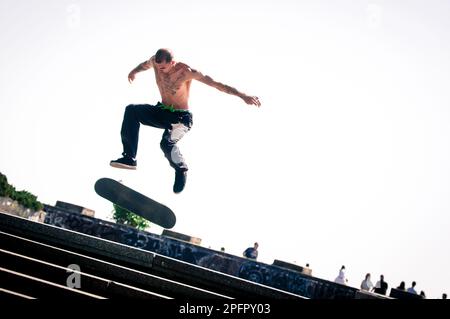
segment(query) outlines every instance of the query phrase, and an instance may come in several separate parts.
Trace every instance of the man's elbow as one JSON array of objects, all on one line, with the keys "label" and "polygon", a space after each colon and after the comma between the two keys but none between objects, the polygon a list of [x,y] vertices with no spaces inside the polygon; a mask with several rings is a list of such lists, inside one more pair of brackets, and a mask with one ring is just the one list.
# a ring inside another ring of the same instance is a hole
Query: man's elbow
[{"label": "man's elbow", "polygon": [[147,70],[151,68],[151,64],[147,61],[142,63],[141,62],[141,67],[143,70]]}]

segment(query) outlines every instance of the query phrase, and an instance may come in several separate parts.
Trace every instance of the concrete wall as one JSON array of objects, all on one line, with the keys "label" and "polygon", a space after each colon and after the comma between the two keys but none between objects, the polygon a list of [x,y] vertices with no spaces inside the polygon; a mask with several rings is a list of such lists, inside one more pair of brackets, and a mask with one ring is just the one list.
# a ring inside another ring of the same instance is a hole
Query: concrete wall
[{"label": "concrete wall", "polygon": [[44,211],[35,211],[31,209],[25,207],[10,198],[6,197],[0,197],[0,211],[8,214],[17,216],[21,217],[35,221],[42,222],[44,221],[45,215]]},{"label": "concrete wall", "polygon": [[300,295],[305,297],[317,299],[354,299],[358,290],[354,288],[341,285],[336,283],[306,275],[296,271],[255,261],[221,252],[171,238],[137,230],[133,228],[78,214],[74,214],[51,206],[45,205],[44,209],[46,213],[45,223],[132,246],[214,270]]},{"label": "concrete wall", "polygon": [[394,288],[392,288],[389,296],[393,298],[400,299],[424,299],[418,294],[413,294],[406,291],[401,290]]}]

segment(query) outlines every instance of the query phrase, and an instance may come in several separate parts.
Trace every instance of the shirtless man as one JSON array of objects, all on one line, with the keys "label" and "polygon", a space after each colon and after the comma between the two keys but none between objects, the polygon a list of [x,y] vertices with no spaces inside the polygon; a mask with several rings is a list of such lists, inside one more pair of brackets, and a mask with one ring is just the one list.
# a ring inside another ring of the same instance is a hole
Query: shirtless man
[{"label": "shirtless man", "polygon": [[137,164],[136,157],[140,124],[156,127],[164,130],[163,136],[160,145],[171,166],[175,169],[175,181],[173,187],[174,193],[180,193],[185,186],[188,168],[176,144],[190,129],[193,123],[192,114],[189,110],[188,104],[190,88],[192,80],[196,80],[213,87],[223,92],[240,97],[249,105],[261,106],[258,98],[254,96],[249,96],[227,85],[215,81],[209,76],[205,75],[183,63],[175,61],[170,49],[160,49],[149,60],[140,64],[129,73],[128,78],[130,83],[134,80],[136,73],[153,68],[155,73],[156,82],[163,102],[158,102],[155,106],[146,104],[136,105],[128,105],[125,110],[121,131],[121,135],[123,147],[122,157],[109,163],[113,167],[129,169],[136,169]]}]

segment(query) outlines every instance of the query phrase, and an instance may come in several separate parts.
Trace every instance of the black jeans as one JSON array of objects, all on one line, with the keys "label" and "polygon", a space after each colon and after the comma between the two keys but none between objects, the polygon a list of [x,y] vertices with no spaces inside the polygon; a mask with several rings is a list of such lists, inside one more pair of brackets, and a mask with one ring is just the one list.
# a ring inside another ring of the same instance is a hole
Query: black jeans
[{"label": "black jeans", "polygon": [[132,104],[127,106],[125,110],[121,131],[121,135],[123,147],[123,155],[127,157],[136,158],[138,144],[140,124],[159,128],[164,130],[160,146],[169,162],[172,167],[177,170],[189,170],[176,144],[190,129],[193,123],[193,116],[189,111],[181,112],[177,111],[173,112],[159,106],[163,105],[159,101],[156,106],[145,104],[136,105]]}]

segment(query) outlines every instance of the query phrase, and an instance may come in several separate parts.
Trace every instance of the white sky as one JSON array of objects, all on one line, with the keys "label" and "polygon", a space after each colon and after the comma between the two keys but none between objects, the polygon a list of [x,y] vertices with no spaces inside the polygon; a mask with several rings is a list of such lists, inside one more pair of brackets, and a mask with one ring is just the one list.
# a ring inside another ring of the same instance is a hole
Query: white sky
[{"label": "white sky", "polygon": [[[290,1],[286,0],[222,1],[72,1],[58,0],[34,1],[0,0],[0,169],[18,189],[25,189],[37,195],[42,202],[53,204],[59,199],[96,210],[96,217],[108,219],[112,208],[110,203],[95,194],[93,185],[100,176],[121,179],[129,186],[171,207],[177,215],[176,231],[202,238],[202,245],[239,255],[256,240],[260,243],[260,260],[269,263],[276,259],[312,265],[314,276],[334,280],[341,265],[346,265],[350,285],[357,287],[369,271],[375,284],[382,272],[391,288],[403,281],[409,286],[414,279],[430,298],[439,298],[450,286],[450,217],[450,40],[450,1]],[[137,172],[123,171],[109,167],[109,161],[121,155],[120,127],[125,106],[132,103],[157,103],[159,96],[152,71],[139,74],[132,86],[127,83],[128,72],[139,63],[147,59],[160,47],[171,47],[178,59],[222,82],[262,99],[262,109],[247,106],[243,101],[197,82],[192,85],[190,106],[194,114],[194,127],[179,144],[190,168],[186,190],[178,196],[171,193],[174,175],[159,147],[162,130],[141,127]],[[159,234],[162,230],[154,225],[150,230]]]}]

